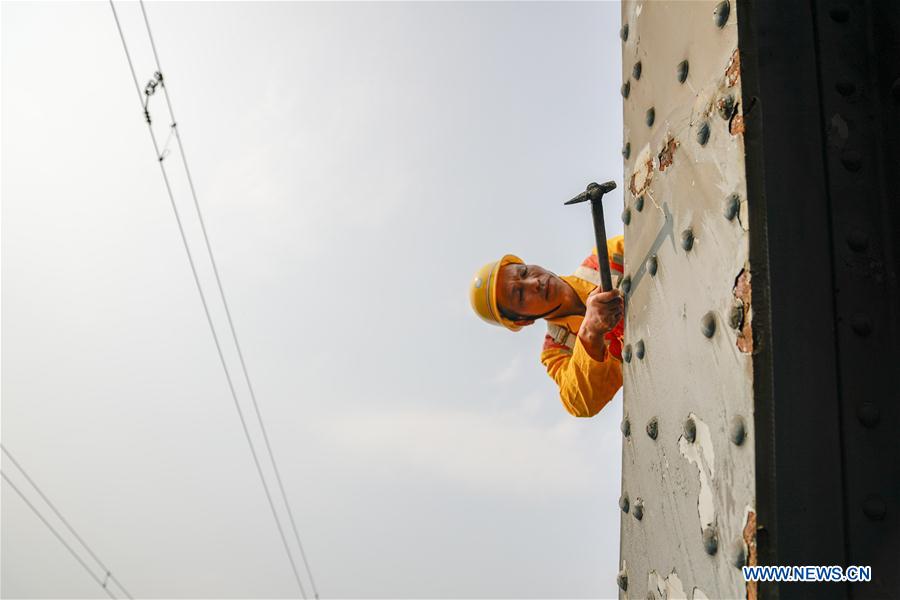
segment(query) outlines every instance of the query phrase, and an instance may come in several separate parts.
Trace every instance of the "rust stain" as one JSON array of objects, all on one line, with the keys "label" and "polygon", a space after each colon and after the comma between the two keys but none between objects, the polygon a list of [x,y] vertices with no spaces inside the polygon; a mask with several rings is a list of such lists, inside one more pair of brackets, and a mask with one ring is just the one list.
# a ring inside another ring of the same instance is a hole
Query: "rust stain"
[{"label": "rust stain", "polygon": [[648,159],[642,163],[639,168],[634,171],[631,178],[629,187],[632,194],[635,196],[642,194],[650,185],[653,173],[653,163],[652,159]]},{"label": "rust stain", "polygon": [[724,119],[728,120],[732,117],[736,110],[736,105],[732,96],[726,95],[715,100],[714,105],[716,110]]},{"label": "rust stain", "polygon": [[740,351],[746,353],[753,353],[753,343],[751,323],[752,291],[750,270],[742,269],[735,281],[733,292],[734,297],[732,326],[738,330],[737,346]]},{"label": "rust stain", "polygon": [[[743,540],[747,550],[747,566],[757,566],[756,525],[756,515],[755,511],[750,510],[747,515],[745,525],[742,534]],[[746,583],[746,600],[757,600],[757,581],[751,581]]]},{"label": "rust stain", "polygon": [[743,134],[745,130],[745,127],[743,115],[735,114],[732,118],[730,122],[729,128],[731,135],[736,135]]},{"label": "rust stain", "polygon": [[673,164],[675,152],[680,143],[672,137],[669,137],[658,156],[659,162],[659,168],[660,172],[665,171],[667,167],[671,166]]},{"label": "rust stain", "polygon": [[730,87],[734,86],[737,82],[740,76],[740,58],[738,49],[735,49],[730,59],[727,67],[725,73],[727,86]]}]

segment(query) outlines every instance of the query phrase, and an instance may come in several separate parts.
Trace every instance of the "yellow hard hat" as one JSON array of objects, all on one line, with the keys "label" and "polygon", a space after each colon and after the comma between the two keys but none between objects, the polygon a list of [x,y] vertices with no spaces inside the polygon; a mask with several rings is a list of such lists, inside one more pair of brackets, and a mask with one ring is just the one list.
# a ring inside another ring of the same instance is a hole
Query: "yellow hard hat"
[{"label": "yellow hard hat", "polygon": [[469,292],[471,307],[480,318],[489,323],[502,326],[512,331],[518,331],[522,327],[502,316],[497,305],[497,282],[500,269],[509,264],[525,264],[518,256],[507,254],[497,261],[490,262],[481,267],[476,273],[471,283]]}]

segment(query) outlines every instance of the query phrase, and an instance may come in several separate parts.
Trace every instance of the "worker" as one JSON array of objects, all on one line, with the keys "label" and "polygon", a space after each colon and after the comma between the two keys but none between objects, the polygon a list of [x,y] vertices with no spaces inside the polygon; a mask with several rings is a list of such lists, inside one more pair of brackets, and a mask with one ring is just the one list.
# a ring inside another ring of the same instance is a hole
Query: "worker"
[{"label": "worker", "polygon": [[[577,417],[592,417],[607,404],[622,385],[621,359],[623,328],[624,301],[620,289],[603,292],[599,289],[600,275],[596,247],[572,276],[559,276],[537,265],[529,265],[516,256],[508,254],[498,260],[485,264],[475,275],[470,287],[470,302],[476,314],[488,323],[516,331],[543,318],[548,329],[543,342],[541,361],[558,386],[562,403],[569,413]],[[623,236],[616,236],[607,241],[610,270],[616,287],[622,278],[624,250]]]}]

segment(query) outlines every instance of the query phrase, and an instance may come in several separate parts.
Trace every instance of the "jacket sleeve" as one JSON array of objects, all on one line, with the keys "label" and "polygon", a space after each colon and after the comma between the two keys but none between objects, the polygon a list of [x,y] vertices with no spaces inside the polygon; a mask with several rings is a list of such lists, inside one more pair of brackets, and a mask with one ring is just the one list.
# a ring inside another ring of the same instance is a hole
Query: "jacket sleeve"
[{"label": "jacket sleeve", "polygon": [[591,417],[598,413],[612,398],[622,385],[621,363],[606,350],[602,361],[596,361],[589,355],[577,338],[573,349],[557,343],[548,335],[545,340],[540,360],[559,387],[561,401],[568,412],[577,417]]}]

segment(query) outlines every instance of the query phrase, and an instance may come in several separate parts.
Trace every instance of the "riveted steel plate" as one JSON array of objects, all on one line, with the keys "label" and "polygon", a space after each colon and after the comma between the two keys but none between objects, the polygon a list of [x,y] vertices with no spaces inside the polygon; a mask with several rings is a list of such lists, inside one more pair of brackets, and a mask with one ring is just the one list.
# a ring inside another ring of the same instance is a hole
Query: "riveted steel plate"
[{"label": "riveted steel plate", "polygon": [[740,567],[755,560],[755,474],[753,413],[752,308],[741,87],[735,2],[657,2],[625,0],[622,4],[623,81],[629,91],[624,99],[624,145],[631,149],[624,161],[625,208],[630,218],[625,227],[625,272],[631,283],[627,299],[625,347],[631,350],[631,360],[624,364],[624,410],[631,434],[623,438],[622,496],[641,503],[640,520],[632,511],[621,513],[620,596],[634,598],[740,598],[748,595]]}]

